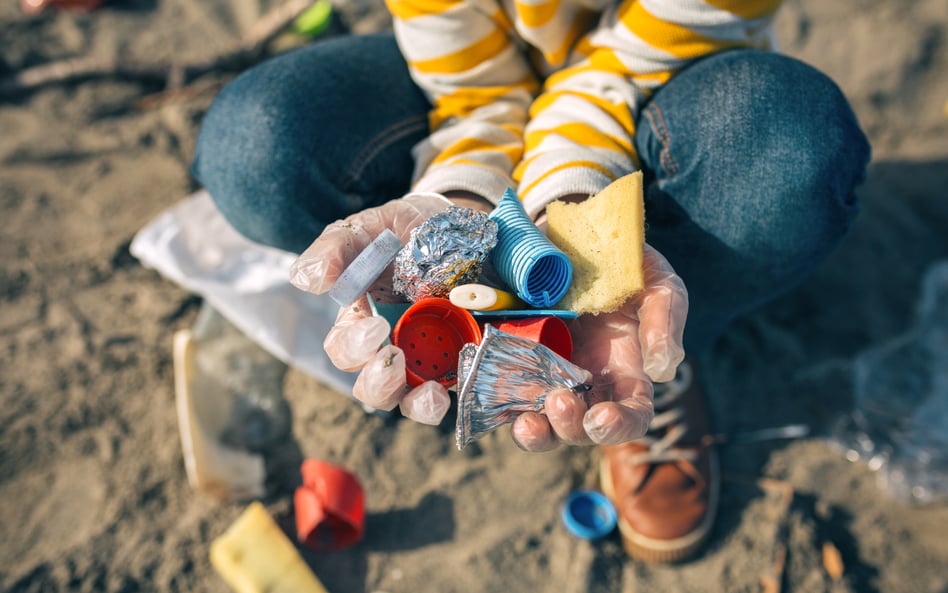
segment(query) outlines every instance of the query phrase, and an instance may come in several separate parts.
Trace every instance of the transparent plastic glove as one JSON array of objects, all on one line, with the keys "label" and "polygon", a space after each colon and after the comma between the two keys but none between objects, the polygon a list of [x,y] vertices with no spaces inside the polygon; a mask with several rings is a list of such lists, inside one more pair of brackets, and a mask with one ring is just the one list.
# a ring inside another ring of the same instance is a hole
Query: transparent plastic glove
[{"label": "transparent plastic glove", "polygon": [[[360,372],[353,387],[353,396],[375,409],[392,410],[406,397],[436,401],[448,400],[448,394],[444,386],[424,384],[410,391],[405,380],[405,357],[401,350],[388,343],[391,327],[384,318],[373,316],[368,300],[364,296],[350,305],[342,308],[324,343],[325,350],[334,366],[346,372]],[[451,206],[451,202],[437,194],[410,194],[404,198],[362,211],[329,225],[310,247],[305,250],[291,267],[291,283],[298,288],[318,295],[327,292],[346,267],[385,229],[391,229],[404,244],[414,227]],[[379,302],[395,301],[391,288],[392,269],[390,265],[377,282],[368,291]],[[430,424],[433,413],[419,414]],[[425,390],[423,396],[414,392]]]},{"label": "transparent plastic glove", "polygon": [[[316,294],[326,293],[344,270],[385,228],[390,229],[405,244],[413,229],[429,218],[447,209],[453,204],[440,194],[428,193],[414,193],[374,208],[366,209],[327,226],[321,234],[299,257],[290,268],[290,283],[302,290]],[[370,293],[380,302],[392,301],[391,283],[391,266],[370,289]]]},{"label": "transparent plastic glove", "polygon": [[593,389],[586,395],[589,405],[566,389],[548,393],[543,414],[528,412],[520,415],[514,423],[511,434],[518,445],[529,451],[546,451],[562,443],[577,445],[622,443],[643,436],[653,415],[653,383],[670,381],[684,358],[683,335],[688,306],[687,290],[666,259],[651,246],[644,245],[645,288],[613,313],[582,316],[571,323],[574,351],[573,362],[593,373]]},{"label": "transparent plastic glove", "polygon": [[446,390],[438,383],[434,381],[427,381],[413,390],[400,401],[400,411],[404,416],[422,424],[437,425],[441,422],[451,405],[451,400]]}]

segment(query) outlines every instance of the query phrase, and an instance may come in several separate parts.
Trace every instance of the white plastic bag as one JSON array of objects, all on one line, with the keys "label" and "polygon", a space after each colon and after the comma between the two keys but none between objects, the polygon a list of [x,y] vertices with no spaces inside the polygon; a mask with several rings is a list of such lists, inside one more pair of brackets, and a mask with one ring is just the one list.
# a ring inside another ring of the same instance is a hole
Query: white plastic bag
[{"label": "white plastic bag", "polygon": [[323,342],[336,317],[338,306],[326,295],[318,296],[301,291],[289,284],[289,269],[297,255],[250,241],[233,229],[219,211],[207,191],[203,190],[191,195],[158,216],[137,233],[130,247],[130,252],[143,263],[188,290],[200,295],[237,327],[276,357],[344,393],[351,394],[356,374],[343,372],[333,367],[323,350]]}]

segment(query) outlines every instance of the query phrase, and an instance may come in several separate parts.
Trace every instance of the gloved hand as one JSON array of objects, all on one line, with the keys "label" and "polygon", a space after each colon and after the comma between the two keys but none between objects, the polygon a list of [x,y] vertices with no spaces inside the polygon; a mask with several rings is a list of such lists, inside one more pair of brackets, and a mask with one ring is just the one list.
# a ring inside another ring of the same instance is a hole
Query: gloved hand
[{"label": "gloved hand", "polygon": [[[348,372],[361,371],[353,388],[353,396],[375,409],[390,410],[399,405],[405,416],[426,424],[439,424],[450,405],[447,389],[432,380],[410,390],[406,383],[404,352],[387,343],[391,328],[385,318],[373,316],[367,300],[364,296],[350,306],[341,308],[338,316],[324,343],[325,350],[335,367]],[[299,257],[291,268],[291,283],[298,288],[317,294],[327,293],[336,280],[350,263],[386,228],[394,232],[403,243],[407,242],[412,229],[451,206],[451,202],[439,194],[417,193],[352,215],[343,220],[332,223]],[[379,303],[396,301],[392,292],[392,265],[368,291]]]},{"label": "gloved hand", "polygon": [[512,425],[512,436],[519,446],[530,451],[550,450],[562,443],[577,445],[622,443],[643,436],[653,416],[653,383],[673,380],[677,367],[684,358],[682,339],[688,307],[687,289],[666,259],[650,245],[644,245],[645,289],[627,302],[616,312],[596,315],[585,315],[571,322],[574,350],[573,363],[593,373],[593,388],[587,395],[589,406],[569,390],[557,390],[547,394],[544,414],[529,412],[521,414]]}]

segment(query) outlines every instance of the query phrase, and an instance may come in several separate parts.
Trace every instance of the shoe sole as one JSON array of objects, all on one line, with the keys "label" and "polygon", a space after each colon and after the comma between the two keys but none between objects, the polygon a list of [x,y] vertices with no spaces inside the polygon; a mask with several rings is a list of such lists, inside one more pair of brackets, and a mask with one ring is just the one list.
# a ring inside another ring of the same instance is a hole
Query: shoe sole
[{"label": "shoe sole", "polygon": [[[619,514],[618,525],[622,539],[624,549],[634,559],[649,563],[674,563],[689,560],[703,547],[710,535],[717,511],[720,488],[720,480],[717,454],[712,448],[709,452],[710,477],[709,486],[710,490],[708,512],[698,526],[691,532],[681,537],[669,540],[652,538],[637,531]],[[607,460],[603,457],[600,461],[600,485],[603,492],[610,500],[615,500],[611,474]]]}]

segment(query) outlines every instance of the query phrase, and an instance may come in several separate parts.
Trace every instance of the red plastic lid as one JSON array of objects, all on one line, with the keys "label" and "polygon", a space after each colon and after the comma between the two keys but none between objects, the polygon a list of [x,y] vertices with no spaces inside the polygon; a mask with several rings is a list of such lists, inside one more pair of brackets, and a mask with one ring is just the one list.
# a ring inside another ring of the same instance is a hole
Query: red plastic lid
[{"label": "red plastic lid", "polygon": [[364,494],[358,479],[345,469],[325,461],[309,459],[303,462],[301,468],[303,484],[295,490],[294,502],[298,541],[303,545],[316,550],[337,550],[351,546],[362,539],[364,531]]},{"label": "red plastic lid", "polygon": [[404,352],[406,360],[406,379],[409,386],[417,386],[428,380],[434,380],[448,387],[456,382],[458,359],[461,348],[467,343],[479,343],[482,336],[479,325],[469,312],[452,304],[448,299],[432,297],[420,300],[407,309],[395,326],[392,335],[392,343]]},{"label": "red plastic lid", "polygon": [[496,328],[510,334],[531,339],[544,345],[554,352],[567,360],[571,360],[573,345],[571,335],[565,321],[558,317],[550,316],[534,318],[513,319],[491,322]]}]

